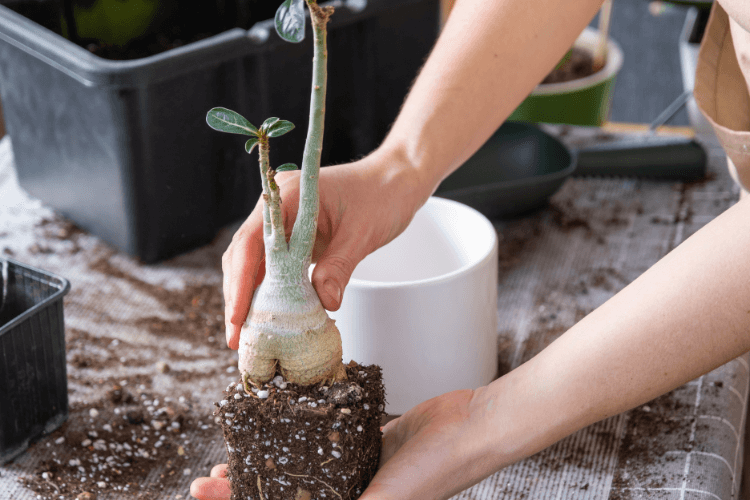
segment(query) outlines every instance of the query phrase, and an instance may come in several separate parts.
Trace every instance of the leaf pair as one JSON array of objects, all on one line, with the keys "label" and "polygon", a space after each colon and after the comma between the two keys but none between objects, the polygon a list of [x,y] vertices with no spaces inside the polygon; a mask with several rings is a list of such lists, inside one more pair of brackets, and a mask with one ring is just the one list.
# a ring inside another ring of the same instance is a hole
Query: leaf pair
[{"label": "leaf pair", "polygon": [[258,143],[261,136],[274,137],[278,137],[283,135],[292,130],[294,126],[291,122],[274,117],[266,119],[259,129],[253,125],[239,113],[222,107],[216,107],[209,111],[206,118],[207,124],[212,128],[218,131],[243,135],[252,136],[245,144],[245,149],[249,154]]},{"label": "leaf pair", "polygon": [[[241,115],[234,111],[221,107],[217,107],[210,110],[207,114],[206,120],[208,125],[215,130],[230,133],[251,136],[245,143],[245,149],[247,153],[251,153],[260,140],[262,136],[273,138],[281,136],[295,128],[291,122],[274,117],[268,118],[261,126],[259,130]],[[288,163],[276,168],[277,172],[292,170],[296,170],[297,166],[292,163]]]}]

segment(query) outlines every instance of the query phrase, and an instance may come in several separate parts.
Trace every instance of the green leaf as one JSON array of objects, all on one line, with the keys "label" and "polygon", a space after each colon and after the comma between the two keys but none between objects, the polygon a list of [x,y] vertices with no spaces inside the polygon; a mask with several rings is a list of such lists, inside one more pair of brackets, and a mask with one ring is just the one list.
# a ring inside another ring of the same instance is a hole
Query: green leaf
[{"label": "green leaf", "polygon": [[297,170],[298,168],[296,164],[292,163],[287,163],[275,168],[276,172],[290,171]]},{"label": "green leaf", "polygon": [[206,119],[207,124],[213,129],[224,132],[253,136],[258,135],[258,129],[238,113],[228,109],[220,107],[212,108],[207,114]]},{"label": "green leaf", "polygon": [[273,124],[268,127],[266,131],[269,137],[278,137],[284,135],[296,127],[290,121],[280,120]]},{"label": "green leaf", "polygon": [[285,40],[294,43],[298,43],[303,41],[305,37],[305,23],[304,0],[285,0],[278,9],[275,16],[275,24],[276,30],[280,37]]},{"label": "green leaf", "polygon": [[258,143],[259,142],[259,138],[255,137],[251,137],[253,138],[248,139],[245,144],[245,149],[247,153],[251,153],[254,148]]},{"label": "green leaf", "polygon": [[275,117],[271,117],[271,118],[266,119],[263,123],[260,128],[260,130],[264,132],[268,132],[269,127],[270,127],[274,124],[279,121],[279,118]]}]

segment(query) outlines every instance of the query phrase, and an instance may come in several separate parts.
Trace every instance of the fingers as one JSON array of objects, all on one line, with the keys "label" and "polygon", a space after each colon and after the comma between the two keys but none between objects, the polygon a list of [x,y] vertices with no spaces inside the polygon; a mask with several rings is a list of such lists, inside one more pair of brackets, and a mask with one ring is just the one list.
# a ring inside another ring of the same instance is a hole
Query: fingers
[{"label": "fingers", "polygon": [[212,468],[210,475],[210,477],[215,478],[226,478],[228,465],[226,464],[218,464]]},{"label": "fingers", "polygon": [[230,500],[231,496],[230,481],[224,478],[211,477],[209,478],[199,478],[193,481],[190,488],[190,494],[197,499],[202,500]]},{"label": "fingers", "polygon": [[262,234],[262,222],[260,210],[257,206],[236,234],[232,242],[222,258],[223,280],[223,289],[225,301],[225,318],[227,345],[232,349],[237,350],[239,346],[239,339],[241,327],[248,314],[252,297],[256,285],[262,278],[265,272],[258,272],[262,267],[264,255],[264,244]]},{"label": "fingers", "polygon": [[400,432],[398,432],[398,428],[400,421],[400,417],[387,423],[385,427],[381,429],[383,432],[382,446],[379,466],[382,467],[398,450],[403,443],[404,439]]},{"label": "fingers", "polygon": [[190,490],[190,494],[194,497],[200,500],[229,500],[231,495],[229,482],[226,478],[227,464],[220,464],[213,467],[210,474],[210,478],[198,478],[192,482]]},{"label": "fingers", "polygon": [[339,309],[343,296],[343,292],[356,266],[368,253],[364,248],[363,239],[342,230],[334,239],[318,259],[312,277],[312,283],[325,309],[335,311]]}]

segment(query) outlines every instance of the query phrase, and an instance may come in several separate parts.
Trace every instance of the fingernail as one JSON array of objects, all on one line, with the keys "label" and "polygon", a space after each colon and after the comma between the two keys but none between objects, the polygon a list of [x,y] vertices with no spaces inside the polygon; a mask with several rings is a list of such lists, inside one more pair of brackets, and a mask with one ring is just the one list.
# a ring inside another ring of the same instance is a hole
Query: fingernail
[{"label": "fingernail", "polygon": [[331,279],[327,279],[324,283],[323,287],[324,293],[334,300],[339,305],[341,298],[341,291],[336,282]]},{"label": "fingernail", "polygon": [[226,327],[226,341],[228,346],[232,337],[235,331],[235,328],[233,324],[227,322]]}]

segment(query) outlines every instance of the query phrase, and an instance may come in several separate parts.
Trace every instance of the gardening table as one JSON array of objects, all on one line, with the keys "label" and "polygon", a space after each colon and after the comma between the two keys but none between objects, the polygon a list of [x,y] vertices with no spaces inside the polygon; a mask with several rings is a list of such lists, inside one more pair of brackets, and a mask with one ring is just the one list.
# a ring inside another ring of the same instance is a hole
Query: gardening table
[{"label": "gardening table", "polygon": [[[187,498],[191,478],[208,473],[211,465],[225,460],[220,430],[211,420],[212,403],[226,384],[237,379],[234,353],[224,347],[220,258],[235,228],[224,229],[212,244],[157,265],[145,266],[63,221],[41,203],[30,198],[16,185],[10,139],[0,141],[0,253],[69,278],[73,287],[64,301],[70,398],[74,411],[68,425],[76,426],[77,411],[100,400],[113,383],[166,400],[179,398],[206,422],[180,435],[186,444],[181,455],[154,461],[151,472],[138,482],[153,484],[178,460],[177,475],[145,498]],[[517,219],[493,222],[499,234],[498,361],[501,374],[523,363],[737,200],[738,192],[726,173],[725,156],[713,145],[709,149],[709,180],[692,183],[668,182],[618,178],[572,178],[566,182],[547,208]],[[625,499],[737,499],[740,485],[750,358],[745,355],[641,407],[592,425],[536,455],[499,472],[454,498],[461,499]],[[0,498],[24,499],[37,497],[22,485],[22,477],[41,477],[40,463],[46,459],[70,460],[70,449],[57,444],[55,436],[43,439],[12,463],[0,467]],[[585,140],[590,131],[556,128],[565,141]],[[133,498],[132,494],[104,493],[98,499]]]}]

